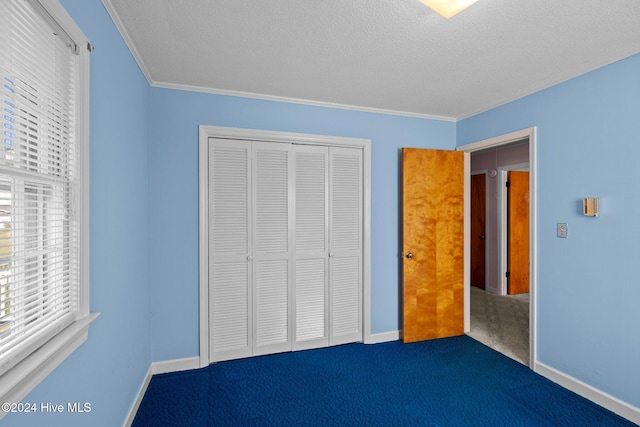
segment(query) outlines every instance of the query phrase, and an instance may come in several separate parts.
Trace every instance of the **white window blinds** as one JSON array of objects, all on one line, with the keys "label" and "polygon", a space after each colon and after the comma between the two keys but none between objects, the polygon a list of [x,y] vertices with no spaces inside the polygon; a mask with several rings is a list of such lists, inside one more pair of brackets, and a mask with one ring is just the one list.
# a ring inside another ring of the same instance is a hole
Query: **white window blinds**
[{"label": "white window blinds", "polygon": [[77,122],[77,78],[78,62],[77,47],[36,1],[22,0],[0,0],[0,91],[2,134],[0,157],[0,375],[5,372],[76,319],[78,311],[79,273],[79,226],[76,191],[78,173]]}]

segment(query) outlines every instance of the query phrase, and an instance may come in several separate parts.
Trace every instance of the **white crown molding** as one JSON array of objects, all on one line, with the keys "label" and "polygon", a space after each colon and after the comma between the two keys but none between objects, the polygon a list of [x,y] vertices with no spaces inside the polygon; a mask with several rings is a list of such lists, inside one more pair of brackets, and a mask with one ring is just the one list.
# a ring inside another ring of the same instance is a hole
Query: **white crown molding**
[{"label": "white crown molding", "polygon": [[154,87],[212,94],[262,100],[314,106],[372,113],[435,120],[440,121],[455,122],[456,118],[417,113],[367,107],[303,99],[238,91],[211,88],[162,82],[153,82],[150,84]]},{"label": "white crown molding", "polygon": [[155,81],[152,77],[139,52],[116,11],[111,0],[101,0],[111,18],[148,82],[153,87],[228,96],[289,103],[364,112],[417,118],[451,122],[456,122],[455,118],[442,116],[367,107],[295,98],[230,90],[212,88]]},{"label": "white crown molding", "polygon": [[144,75],[148,83],[153,87],[228,96],[289,103],[364,112],[417,118],[451,122],[456,122],[455,118],[449,117],[394,110],[364,107],[360,106],[326,102],[295,98],[239,91],[212,88],[155,81],[152,77],[139,52],[116,11],[111,0],[101,0],[124,41]]}]

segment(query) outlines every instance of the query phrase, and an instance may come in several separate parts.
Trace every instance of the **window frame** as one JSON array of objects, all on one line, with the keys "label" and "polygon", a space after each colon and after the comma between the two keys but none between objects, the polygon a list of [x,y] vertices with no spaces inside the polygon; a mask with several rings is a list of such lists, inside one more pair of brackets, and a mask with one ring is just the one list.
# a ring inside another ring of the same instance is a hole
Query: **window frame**
[{"label": "window frame", "polygon": [[[92,47],[85,35],[66,11],[58,0],[27,0],[42,11],[44,17],[60,28],[75,44],[78,57],[76,84],[76,106],[75,130],[78,141],[76,149],[78,161],[77,170],[78,176],[76,190],[77,205],[76,210],[79,220],[79,272],[78,311],[72,323],[43,340],[37,349],[22,359],[14,366],[0,376],[0,402],[19,402],[87,339],[89,326],[100,313],[90,313],[89,296],[89,229],[89,81],[89,58]],[[6,415],[5,411],[0,411],[0,419]]]}]

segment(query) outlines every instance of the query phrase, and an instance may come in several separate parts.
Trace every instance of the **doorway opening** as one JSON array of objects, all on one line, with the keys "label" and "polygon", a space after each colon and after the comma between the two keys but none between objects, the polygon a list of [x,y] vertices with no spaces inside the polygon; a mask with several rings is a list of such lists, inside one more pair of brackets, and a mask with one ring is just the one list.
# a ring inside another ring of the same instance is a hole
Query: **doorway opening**
[{"label": "doorway opening", "polygon": [[[471,164],[465,173],[468,181],[466,214],[467,222],[465,241],[466,245],[465,306],[465,333],[531,368],[535,362],[535,183],[535,154],[536,150],[535,127],[459,147],[459,151],[471,153]],[[527,171],[525,184],[528,180],[527,194],[520,194],[520,198],[526,198],[528,216],[519,222],[525,222],[526,237],[513,237],[509,245],[509,192],[506,184],[510,171]],[[520,289],[508,284],[514,273],[519,277]],[[510,262],[517,258],[520,262],[520,267],[512,266],[510,271]],[[478,256],[478,248],[485,252]],[[510,245],[512,256],[508,257]]]}]

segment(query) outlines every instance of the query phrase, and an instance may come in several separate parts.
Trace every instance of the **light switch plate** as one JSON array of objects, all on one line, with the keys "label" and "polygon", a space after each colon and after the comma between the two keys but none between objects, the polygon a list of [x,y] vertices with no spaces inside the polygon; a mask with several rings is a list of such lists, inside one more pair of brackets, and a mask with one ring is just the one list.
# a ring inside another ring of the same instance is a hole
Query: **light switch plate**
[{"label": "light switch plate", "polygon": [[560,238],[567,238],[567,224],[565,223],[558,223],[557,226],[557,237]]}]

